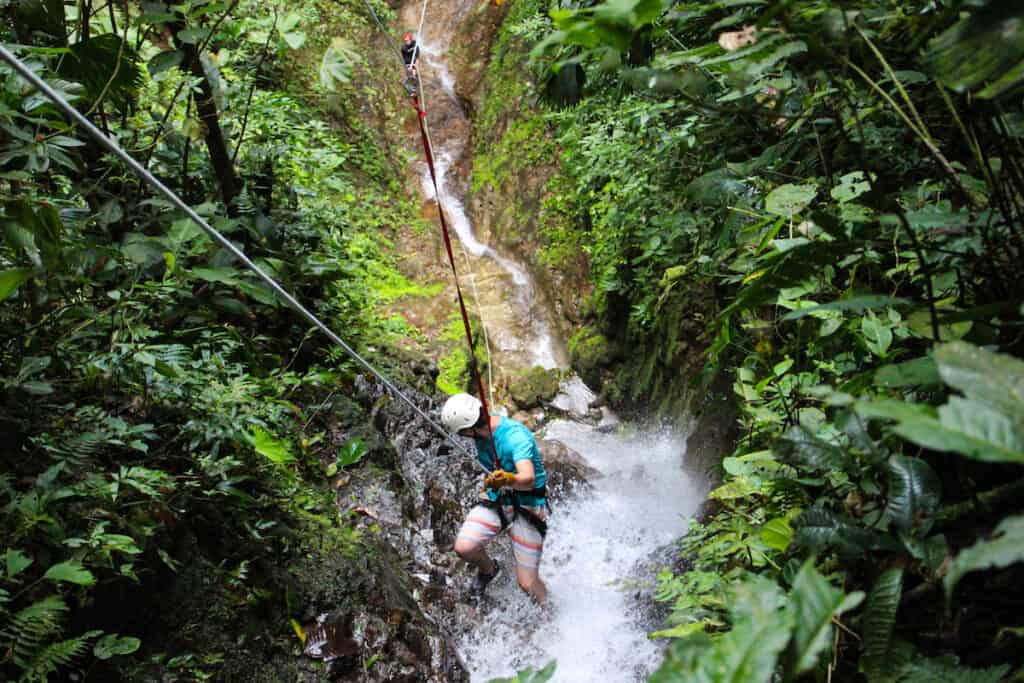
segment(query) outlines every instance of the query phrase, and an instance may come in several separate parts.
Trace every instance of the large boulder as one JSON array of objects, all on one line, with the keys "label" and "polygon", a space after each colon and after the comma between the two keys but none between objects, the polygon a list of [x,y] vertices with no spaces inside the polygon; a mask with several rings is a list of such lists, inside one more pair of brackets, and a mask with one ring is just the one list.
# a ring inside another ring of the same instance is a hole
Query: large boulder
[{"label": "large boulder", "polygon": [[525,410],[539,406],[543,402],[549,401],[558,393],[560,381],[558,370],[548,370],[539,366],[534,366],[518,376],[511,379],[508,386],[510,396],[518,408]]},{"label": "large boulder", "polygon": [[538,440],[538,446],[547,474],[547,486],[552,496],[556,499],[563,496],[572,496],[583,490],[591,489],[591,481],[604,476],[601,472],[590,465],[584,457],[561,442],[556,440]]},{"label": "large boulder", "polygon": [[612,344],[605,336],[592,326],[583,326],[572,335],[568,342],[568,350],[572,367],[580,376],[587,385],[597,388],[602,387],[604,376],[608,367],[615,359],[616,355]]}]

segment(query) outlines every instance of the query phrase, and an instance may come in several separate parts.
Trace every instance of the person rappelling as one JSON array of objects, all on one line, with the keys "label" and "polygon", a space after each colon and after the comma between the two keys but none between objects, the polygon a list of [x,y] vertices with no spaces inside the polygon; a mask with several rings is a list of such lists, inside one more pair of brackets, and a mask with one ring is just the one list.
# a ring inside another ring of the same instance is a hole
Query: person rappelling
[{"label": "person rappelling", "polygon": [[485,468],[494,470],[485,477],[484,488],[476,505],[471,509],[461,527],[454,545],[455,553],[478,569],[472,588],[477,597],[482,595],[486,587],[500,572],[500,565],[486,553],[486,546],[505,529],[509,528],[517,581],[520,588],[539,604],[544,605],[548,590],[538,574],[547,528],[546,472],[533,434],[521,422],[502,416],[490,416],[482,402],[470,394],[462,393],[451,396],[442,408],[441,419],[446,428],[455,434],[474,439],[478,458]]},{"label": "person rappelling", "polygon": [[417,66],[420,50],[417,42],[411,32],[407,32],[403,34],[403,44],[401,48],[401,55],[405,66],[404,85],[410,96],[415,96],[417,93],[417,85],[418,77]]}]

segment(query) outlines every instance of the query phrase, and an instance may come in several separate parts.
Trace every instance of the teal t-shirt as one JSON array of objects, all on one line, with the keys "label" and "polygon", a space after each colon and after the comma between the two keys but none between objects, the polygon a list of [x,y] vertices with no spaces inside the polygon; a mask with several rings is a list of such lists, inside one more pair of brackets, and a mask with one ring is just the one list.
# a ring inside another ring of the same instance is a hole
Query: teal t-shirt
[{"label": "teal t-shirt", "polygon": [[[531,432],[519,422],[503,416],[498,426],[493,432],[493,438],[501,469],[510,472],[516,472],[515,462],[527,459],[532,460],[535,476],[534,488],[540,488],[546,484],[546,472],[535,440]],[[490,446],[487,440],[475,439],[478,458],[489,471],[495,469]],[[545,498],[537,498],[520,493],[519,500],[523,506],[542,506],[545,502]],[[498,492],[488,489],[488,494],[491,500],[497,500]]]}]

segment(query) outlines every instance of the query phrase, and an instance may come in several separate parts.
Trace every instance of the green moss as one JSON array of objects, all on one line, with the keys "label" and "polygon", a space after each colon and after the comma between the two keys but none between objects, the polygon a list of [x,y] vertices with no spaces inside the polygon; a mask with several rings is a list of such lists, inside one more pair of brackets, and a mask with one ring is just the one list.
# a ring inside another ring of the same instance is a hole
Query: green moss
[{"label": "green moss", "polygon": [[543,401],[549,400],[557,394],[560,384],[560,373],[556,370],[548,370],[538,366],[534,366],[519,376],[512,379],[509,385],[509,393],[519,408],[531,408],[537,406]]},{"label": "green moss", "polygon": [[514,173],[521,170],[553,163],[556,147],[548,132],[548,126],[544,116],[536,113],[524,112],[522,117],[511,119],[498,141],[481,148],[474,160],[472,179],[472,190],[476,192],[487,186],[502,188],[512,179]]},{"label": "green moss", "polygon": [[[438,389],[448,394],[453,394],[468,391],[471,387],[471,370],[465,336],[464,326],[460,315],[452,314],[440,338],[449,343],[449,351],[440,357],[438,361],[439,374],[436,381]],[[477,366],[481,374],[487,372],[488,358],[482,344],[482,326],[477,318],[471,316],[470,323],[475,345]]]},{"label": "green moss", "polygon": [[444,288],[444,283],[436,283],[429,285],[421,285],[413,282],[396,272],[391,272],[387,278],[379,282],[376,291],[384,302],[390,303],[405,297],[417,297],[428,298],[440,295]]},{"label": "green moss", "polygon": [[466,387],[468,380],[468,354],[461,348],[456,348],[438,359],[439,374],[436,381],[437,387],[442,391],[450,395],[466,391]]},{"label": "green moss", "polygon": [[591,326],[583,326],[568,340],[568,349],[573,367],[587,383],[597,387],[600,383],[600,371],[608,365],[614,358],[614,351],[610,342],[605,336]]}]

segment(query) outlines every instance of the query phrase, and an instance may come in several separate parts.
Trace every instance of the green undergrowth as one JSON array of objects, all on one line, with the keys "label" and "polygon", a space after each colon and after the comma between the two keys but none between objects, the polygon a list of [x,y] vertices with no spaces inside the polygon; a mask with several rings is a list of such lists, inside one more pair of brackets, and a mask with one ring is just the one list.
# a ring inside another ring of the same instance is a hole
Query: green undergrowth
[{"label": "green undergrowth", "polygon": [[[290,622],[314,606],[327,610],[355,597],[331,584],[368,552],[350,520],[338,520],[330,475],[344,467],[387,466],[389,454],[348,438],[369,420],[352,400],[357,368],[175,208],[157,195],[2,67],[0,177],[0,526],[0,678],[7,680],[252,680],[252,663],[273,652],[260,676],[293,680],[300,643]],[[175,15],[143,14],[132,4],[91,15],[85,39],[82,15],[32,11],[40,3],[19,3],[0,34],[41,77],[60,90],[354,347],[373,358],[388,359],[392,345],[412,332],[406,322],[383,313],[384,305],[402,296],[432,294],[401,277],[390,251],[398,227],[419,221],[376,137],[352,104],[368,71],[366,56],[347,48],[368,31],[354,5],[243,3],[200,3],[172,8]],[[208,86],[213,94],[213,115],[201,121],[190,96]],[[215,170],[216,128],[234,161]],[[202,75],[186,71],[185,47],[202,51]],[[70,53],[90,56],[68,66]]]},{"label": "green undergrowth", "polygon": [[[523,243],[534,243],[543,229],[554,230],[560,215],[545,210],[543,205],[549,179],[558,173],[558,148],[545,112],[536,108],[536,80],[545,78],[545,67],[524,66],[522,56],[541,35],[545,25],[542,15],[544,3],[534,0],[514,4],[505,19],[493,45],[482,85],[483,105],[474,116],[473,133],[476,144],[471,177],[471,194],[478,195],[488,192],[496,199],[498,208],[494,210],[494,234],[509,248],[523,250]],[[538,256],[528,251],[522,257],[533,260]],[[567,263],[576,263],[579,258],[571,258]]]},{"label": "green undergrowth", "polygon": [[547,264],[585,252],[594,289],[589,323],[570,340],[575,363],[598,379],[607,398],[677,415],[720,375],[732,381],[741,437],[719,472],[722,482],[682,545],[678,564],[659,577],[659,598],[673,608],[670,622],[654,636],[673,640],[654,681],[842,681],[1019,680],[1021,528],[1024,453],[1023,272],[1024,190],[1020,169],[1020,11],[999,2],[861,2],[606,3],[568,10],[556,7],[536,35],[533,66],[583,67],[586,78],[578,105],[537,108],[554,129],[561,169],[549,180],[546,207],[564,220],[542,233]]},{"label": "green undergrowth", "polygon": [[[476,393],[464,324],[460,314],[456,312],[451,314],[439,340],[445,343],[448,349],[437,361],[439,373],[436,382],[437,388],[448,395],[469,391]],[[478,317],[470,315],[470,325],[474,342],[477,368],[482,377],[486,377],[488,362],[487,352],[483,342],[483,328]]]}]

